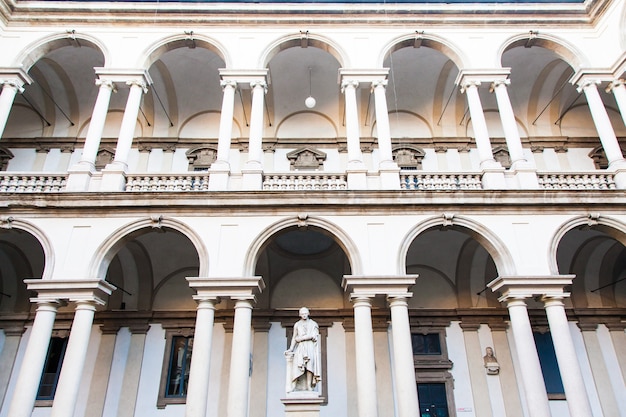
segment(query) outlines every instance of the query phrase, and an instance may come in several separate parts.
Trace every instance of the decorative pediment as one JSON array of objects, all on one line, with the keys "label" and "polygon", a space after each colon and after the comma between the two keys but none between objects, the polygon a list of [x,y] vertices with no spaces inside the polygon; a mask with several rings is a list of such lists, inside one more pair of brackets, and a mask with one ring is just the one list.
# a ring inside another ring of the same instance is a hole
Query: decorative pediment
[{"label": "decorative pediment", "polygon": [[392,154],[394,162],[403,170],[422,170],[422,161],[425,155],[424,149],[409,145],[402,145],[394,147]]},{"label": "decorative pediment", "polygon": [[14,156],[10,150],[6,148],[2,147],[0,147],[0,171],[6,171],[9,161],[9,160],[13,158]]},{"label": "decorative pediment", "polygon": [[310,147],[304,147],[287,153],[287,158],[289,159],[292,170],[318,170],[323,167],[323,163],[326,158],[326,153],[320,151]]},{"label": "decorative pediment", "polygon": [[114,161],[115,151],[110,148],[103,148],[98,151],[96,159],[95,164],[97,170],[101,170]]},{"label": "decorative pediment", "polygon": [[492,149],[492,152],[495,160],[500,163],[502,167],[506,168],[510,168],[511,164],[511,161],[509,152],[507,148],[503,146],[497,146]]},{"label": "decorative pediment", "polygon": [[217,158],[217,149],[213,147],[208,147],[199,147],[193,148],[186,152],[187,157],[189,162],[189,171],[204,171],[208,170],[213,163]]}]

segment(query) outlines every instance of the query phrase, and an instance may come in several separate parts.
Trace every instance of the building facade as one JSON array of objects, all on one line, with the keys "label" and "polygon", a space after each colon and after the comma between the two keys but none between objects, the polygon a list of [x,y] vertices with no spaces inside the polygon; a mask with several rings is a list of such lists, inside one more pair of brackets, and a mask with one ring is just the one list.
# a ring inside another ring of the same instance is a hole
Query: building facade
[{"label": "building facade", "polygon": [[[0,0],[0,417],[162,417],[417,417],[626,417],[626,86],[626,5],[619,0],[353,2],[57,1]],[[286,351],[302,306],[319,325],[321,378],[311,401],[294,401],[286,392]]]}]

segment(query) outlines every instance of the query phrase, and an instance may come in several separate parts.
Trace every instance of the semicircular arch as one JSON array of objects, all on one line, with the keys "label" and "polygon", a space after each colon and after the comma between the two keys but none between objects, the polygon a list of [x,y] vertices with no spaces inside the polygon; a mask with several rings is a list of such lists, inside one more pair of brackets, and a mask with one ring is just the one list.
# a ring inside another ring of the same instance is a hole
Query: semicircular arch
[{"label": "semicircular arch", "polygon": [[231,60],[226,48],[222,46],[219,42],[207,36],[194,34],[179,34],[161,39],[148,47],[142,55],[138,59],[138,65],[142,68],[147,69],[164,54],[169,51],[180,48],[190,48],[190,41],[194,48],[204,48],[218,55],[224,61],[226,69],[231,67]]},{"label": "semicircular arch", "polygon": [[439,217],[433,217],[425,220],[414,227],[409,231],[403,240],[399,252],[399,257],[397,261],[398,269],[398,274],[406,274],[406,258],[412,243],[420,234],[435,227],[455,227],[468,234],[482,245],[492,258],[495,264],[499,275],[515,275],[515,266],[512,255],[503,242],[489,229],[476,221],[463,216],[454,216],[445,214]]},{"label": "semicircular arch", "polygon": [[5,223],[12,229],[16,229],[24,231],[30,234],[38,241],[42,248],[44,259],[44,266],[41,279],[52,279],[55,262],[55,256],[52,244],[46,234],[36,226],[26,221],[20,219],[10,218]]},{"label": "semicircular arch", "polygon": [[444,38],[435,35],[422,33],[422,34],[413,33],[404,35],[393,40],[383,49],[378,59],[378,66],[382,67],[389,55],[398,50],[407,47],[414,47],[417,35],[420,37],[420,46],[430,48],[440,52],[450,59],[459,69],[467,66],[468,60],[465,56],[460,48]]},{"label": "semicircular arch", "polygon": [[344,230],[332,223],[324,219],[316,217],[305,217],[303,218],[299,217],[288,218],[277,222],[264,229],[257,237],[247,252],[244,264],[244,274],[250,275],[254,274],[256,265],[260,255],[265,247],[276,234],[286,229],[293,227],[314,227],[326,231],[334,238],[336,242],[343,250],[350,264],[352,274],[357,275],[362,274],[362,262],[356,245]]},{"label": "semicircular arch", "polygon": [[75,40],[79,42],[81,46],[88,46],[101,52],[104,58],[104,67],[110,60],[110,54],[104,43],[92,36],[81,33],[73,33],[69,34],[64,32],[50,35],[28,45],[17,57],[15,61],[15,66],[22,66],[27,73],[33,65],[40,59],[48,53],[54,50],[71,45],[71,42]]},{"label": "semicircular arch", "polygon": [[295,47],[301,47],[302,37],[306,36],[307,46],[308,47],[314,47],[322,50],[328,53],[338,61],[340,66],[344,68],[349,67],[349,61],[345,52],[334,42],[329,39],[317,34],[312,34],[307,32],[304,36],[302,33],[295,33],[287,35],[276,40],[267,47],[260,56],[259,63],[259,68],[267,68],[273,57],[283,50]]},{"label": "semicircular arch", "polygon": [[502,44],[498,51],[496,56],[497,62],[496,64],[501,65],[504,53],[509,50],[516,47],[526,47],[530,41],[533,46],[538,46],[552,51],[556,54],[575,70],[589,65],[587,58],[573,45],[561,38],[551,35],[540,33],[535,34],[527,33],[519,34],[508,39]]},{"label": "semicircular arch", "polygon": [[184,223],[175,219],[164,217],[153,218],[149,217],[128,224],[119,228],[106,238],[102,244],[97,249],[89,267],[90,276],[104,279],[109,265],[117,252],[133,235],[143,229],[151,228],[166,227],[178,232],[187,237],[196,250],[199,260],[199,276],[207,276],[209,259],[208,252],[203,242],[193,229]]}]

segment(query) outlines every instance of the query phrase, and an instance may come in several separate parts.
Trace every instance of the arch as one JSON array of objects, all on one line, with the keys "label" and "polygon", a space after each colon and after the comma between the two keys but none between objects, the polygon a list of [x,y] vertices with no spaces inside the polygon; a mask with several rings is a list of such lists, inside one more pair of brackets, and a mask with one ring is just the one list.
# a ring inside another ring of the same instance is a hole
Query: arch
[{"label": "arch", "polygon": [[[305,110],[292,113],[283,118],[276,126],[275,131],[275,137],[277,138],[281,137],[279,133],[281,128],[285,124],[291,122],[291,118],[292,119],[302,115],[313,115],[317,116],[327,122],[334,132],[333,138],[338,136],[338,131],[337,127],[332,119],[326,114],[320,112],[314,111],[307,111]],[[290,135],[286,137],[291,137]]]},{"label": "arch", "polygon": [[316,217],[309,217],[306,215],[299,215],[292,218],[288,218],[277,222],[269,226],[261,232],[249,249],[246,255],[244,263],[244,275],[253,275],[255,272],[255,268],[260,255],[265,247],[276,233],[291,227],[316,227],[330,233],[337,243],[345,253],[350,263],[352,274],[356,275],[363,274],[362,262],[357,247],[350,237],[338,226],[324,219]]},{"label": "arch", "polygon": [[538,46],[552,51],[572,67],[575,71],[583,67],[590,66],[586,57],[576,48],[563,39],[552,35],[540,33],[525,33],[516,35],[508,39],[502,44],[497,53],[497,65],[501,65],[503,54],[510,49],[521,46],[527,47],[529,43],[533,46]]},{"label": "arch", "polygon": [[626,246],[626,225],[618,220],[595,214],[589,214],[586,216],[577,216],[563,223],[557,230],[552,239],[549,246],[548,261],[551,274],[559,274],[557,262],[557,251],[560,243],[565,234],[571,230],[578,227],[594,227]]},{"label": "arch", "polygon": [[445,213],[439,217],[433,217],[420,223],[407,233],[401,244],[399,252],[399,257],[397,261],[397,274],[406,274],[406,258],[411,245],[416,238],[422,233],[434,227],[457,227],[461,228],[482,245],[493,259],[499,275],[515,275],[515,265],[511,254],[504,244],[495,233],[481,224],[466,217]]},{"label": "arch", "polygon": [[168,51],[180,48],[204,48],[218,55],[224,62],[227,68],[231,67],[231,60],[227,52],[227,49],[220,44],[215,40],[206,36],[192,33],[188,34],[185,33],[171,36],[160,40],[148,47],[145,51],[138,59],[138,67],[146,69],[150,68],[155,61],[162,55]]},{"label": "arch", "polygon": [[[434,137],[433,128],[426,118],[417,113],[406,110],[392,110],[388,112],[389,124],[392,138],[395,139],[407,137],[427,137],[429,138]],[[426,136],[417,135],[401,136],[398,131],[402,132],[408,130],[403,126],[407,126],[414,131],[419,130],[423,125],[428,131],[428,135]],[[372,137],[378,137],[377,126],[377,120],[372,126],[370,133]],[[400,120],[402,116],[411,117],[418,120],[419,123],[410,124],[410,120]]]},{"label": "arch", "polygon": [[203,242],[193,229],[184,223],[174,219],[160,216],[155,216],[142,219],[126,225],[119,228],[106,238],[102,244],[97,249],[89,267],[89,276],[105,279],[107,269],[109,264],[117,252],[134,233],[146,228],[158,228],[167,227],[176,231],[187,237],[195,248],[199,258],[199,276],[207,276],[209,260],[208,252]]},{"label": "arch", "polygon": [[394,52],[405,47],[415,47],[416,39],[420,40],[420,47],[426,47],[431,48],[440,52],[453,61],[458,69],[467,67],[468,60],[462,52],[462,50],[444,38],[431,34],[422,33],[422,34],[413,33],[407,34],[395,39],[386,46],[381,53],[378,59],[377,66],[382,67],[385,59]]},{"label": "arch", "polygon": [[349,67],[349,61],[346,54],[339,46],[339,45],[324,37],[316,34],[310,34],[307,30],[306,34],[300,33],[290,34],[278,39],[268,46],[263,52],[260,57],[259,64],[259,68],[266,68],[273,57],[283,50],[295,47],[302,47],[303,39],[306,39],[307,47],[314,47],[322,50],[328,53],[338,61],[340,66],[344,68]]},{"label": "arch", "polygon": [[5,217],[0,222],[0,227],[8,229],[12,228],[25,231],[34,237],[42,247],[44,259],[44,266],[41,279],[52,279],[53,269],[54,271],[55,260],[53,247],[44,232],[34,225],[26,221],[9,217]]},{"label": "arch", "polygon": [[22,66],[27,73],[35,63],[49,52],[64,47],[74,45],[74,42],[78,42],[82,46],[86,46],[98,50],[103,54],[105,68],[110,59],[110,54],[104,43],[100,42],[97,38],[83,33],[58,33],[50,35],[27,46],[22,53],[18,55],[15,61],[16,66]]}]

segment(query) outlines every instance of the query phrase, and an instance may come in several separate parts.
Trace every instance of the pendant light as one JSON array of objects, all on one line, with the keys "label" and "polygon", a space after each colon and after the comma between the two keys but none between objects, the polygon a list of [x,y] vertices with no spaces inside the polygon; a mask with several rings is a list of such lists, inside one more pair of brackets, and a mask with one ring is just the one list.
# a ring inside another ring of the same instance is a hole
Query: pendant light
[{"label": "pendant light", "polygon": [[316,100],[315,99],[312,95],[311,84],[311,69],[309,66],[309,95],[305,100],[305,106],[310,109],[314,108],[316,104]]}]

